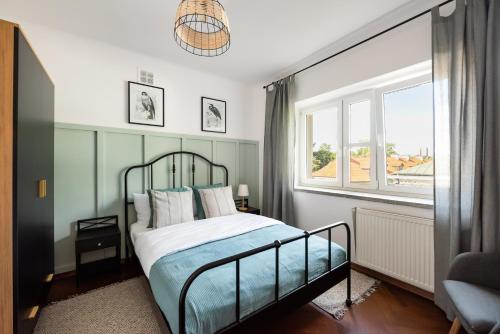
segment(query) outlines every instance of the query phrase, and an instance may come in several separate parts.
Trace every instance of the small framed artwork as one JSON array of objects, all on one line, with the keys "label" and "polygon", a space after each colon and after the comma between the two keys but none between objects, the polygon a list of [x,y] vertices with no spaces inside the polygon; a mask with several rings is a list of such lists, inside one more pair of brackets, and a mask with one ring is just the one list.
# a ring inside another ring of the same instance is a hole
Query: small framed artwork
[{"label": "small framed artwork", "polygon": [[164,112],[164,89],[162,88],[129,81],[128,86],[129,102],[128,100],[129,123],[162,127],[165,125]]},{"label": "small framed artwork", "polygon": [[219,100],[205,97],[201,97],[202,121],[202,131],[222,133],[226,133],[226,101]]}]

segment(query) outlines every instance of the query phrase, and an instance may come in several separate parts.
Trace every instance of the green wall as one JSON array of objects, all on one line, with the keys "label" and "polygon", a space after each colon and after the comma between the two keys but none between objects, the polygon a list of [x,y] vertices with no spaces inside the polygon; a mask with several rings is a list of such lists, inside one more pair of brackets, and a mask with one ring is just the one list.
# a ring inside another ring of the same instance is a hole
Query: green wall
[{"label": "green wall", "polygon": [[[144,163],[164,153],[183,150],[198,153],[215,162],[225,165],[229,171],[229,182],[232,186],[235,196],[238,183],[248,183],[250,190],[250,205],[257,206],[259,202],[259,144],[255,141],[173,134],[91,126],[56,123],[55,132],[55,268],[57,273],[74,270],[74,240],[76,232],[76,221],[79,219],[118,214],[122,238],[124,238],[123,177],[124,170],[131,165]],[[171,177],[167,178],[168,169],[172,165],[171,160],[156,164],[153,174],[155,188],[171,186]],[[129,193],[142,192],[149,187],[148,183],[149,179],[148,173],[139,171],[131,175]],[[182,169],[182,173],[177,173],[176,186],[183,178],[183,185],[191,185],[191,166],[188,162],[181,165],[177,162],[177,168]],[[209,173],[206,163],[198,162],[196,166],[196,184],[208,183]],[[107,252],[106,256],[112,255],[112,250],[96,252],[85,257],[84,261],[100,258]],[[222,182],[224,173],[214,168],[214,182]],[[124,256],[124,244],[122,240],[122,256]]]}]

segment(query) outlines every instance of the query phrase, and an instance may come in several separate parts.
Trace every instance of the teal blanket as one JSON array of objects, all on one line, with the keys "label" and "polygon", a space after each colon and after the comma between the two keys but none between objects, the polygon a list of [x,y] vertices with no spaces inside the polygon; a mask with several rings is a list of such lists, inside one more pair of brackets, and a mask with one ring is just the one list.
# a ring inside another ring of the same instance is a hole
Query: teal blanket
[{"label": "teal blanket", "polygon": [[[179,299],[181,290],[188,277],[197,269],[205,264],[286,238],[301,235],[303,231],[283,224],[267,227],[229,238],[208,243],[162,257],[152,266],[150,273],[150,284],[157,303],[165,315],[174,334],[179,333]],[[195,280],[188,291],[186,303],[186,333],[213,333],[236,321],[235,310],[236,289],[235,284],[235,263],[231,263],[203,273]],[[240,261],[240,306],[241,318],[273,301],[275,290],[275,251],[274,249],[248,257]],[[304,267],[305,263],[304,252],[304,239],[281,246],[279,262],[280,296],[288,293],[304,283]],[[309,239],[309,279],[313,279],[328,270],[328,241],[312,235]],[[332,242],[332,269],[346,260],[345,250]]]}]

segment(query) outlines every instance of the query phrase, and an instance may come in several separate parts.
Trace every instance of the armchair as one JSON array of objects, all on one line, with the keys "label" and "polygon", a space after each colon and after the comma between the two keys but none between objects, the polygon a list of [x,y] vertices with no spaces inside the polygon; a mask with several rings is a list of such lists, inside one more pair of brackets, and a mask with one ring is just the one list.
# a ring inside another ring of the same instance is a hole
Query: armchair
[{"label": "armchair", "polygon": [[450,299],[456,318],[450,331],[450,334],[455,334],[459,332],[461,326],[470,334],[500,334],[500,253],[464,253],[457,256],[452,263],[447,279],[443,283],[446,291]]}]

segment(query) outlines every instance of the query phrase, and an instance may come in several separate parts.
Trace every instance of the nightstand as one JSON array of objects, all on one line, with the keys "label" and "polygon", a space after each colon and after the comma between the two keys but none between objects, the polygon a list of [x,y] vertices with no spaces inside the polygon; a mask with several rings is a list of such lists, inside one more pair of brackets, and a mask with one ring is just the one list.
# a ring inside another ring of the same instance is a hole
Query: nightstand
[{"label": "nightstand", "polygon": [[247,210],[243,211],[244,210],[240,210],[240,207],[237,207],[237,210],[240,212],[252,214],[260,215],[260,209],[251,207],[247,207]]},{"label": "nightstand", "polygon": [[[75,242],[76,268],[76,275],[77,287],[79,284],[81,275],[85,273],[94,273],[101,270],[114,269],[118,270],[120,268],[121,252],[121,235],[118,224],[118,216],[113,216],[101,217],[77,221],[77,236]],[[81,255],[84,253],[103,249],[108,248],[115,248],[115,256],[96,261],[81,264]]]}]

